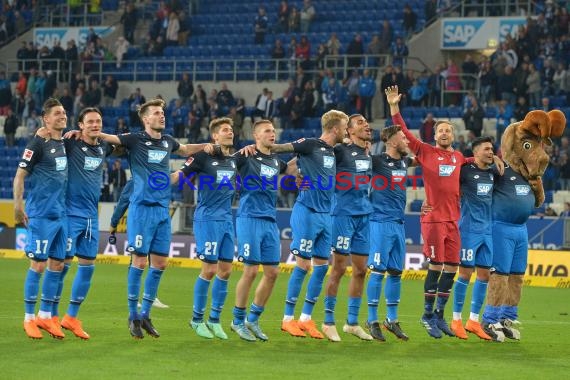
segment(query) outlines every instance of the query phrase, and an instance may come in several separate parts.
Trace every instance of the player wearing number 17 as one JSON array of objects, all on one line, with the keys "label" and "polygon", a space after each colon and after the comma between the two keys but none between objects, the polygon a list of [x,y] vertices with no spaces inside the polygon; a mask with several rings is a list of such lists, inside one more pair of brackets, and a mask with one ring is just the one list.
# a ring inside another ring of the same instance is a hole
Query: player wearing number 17
[{"label": "player wearing number 17", "polygon": [[[206,144],[191,144],[181,145],[169,135],[162,134],[165,128],[164,101],[160,99],[153,99],[140,106],[138,114],[144,126],[144,131],[132,134],[110,135],[101,133],[99,138],[112,144],[125,146],[128,150],[128,156],[131,166],[133,189],[130,199],[130,208],[127,226],[128,251],[131,255],[131,264],[128,271],[127,284],[130,334],[136,339],[144,338],[142,328],[151,336],[158,338],[160,335],[153,325],[150,318],[150,310],[157,293],[161,277],[166,266],[170,248],[171,231],[170,216],[168,210],[171,194],[170,186],[153,182],[154,174],[159,172],[166,173],[170,172],[169,163],[171,153],[187,156],[204,149]],[[142,275],[149,260],[150,266],[145,281],[140,315],[137,309]]]}]

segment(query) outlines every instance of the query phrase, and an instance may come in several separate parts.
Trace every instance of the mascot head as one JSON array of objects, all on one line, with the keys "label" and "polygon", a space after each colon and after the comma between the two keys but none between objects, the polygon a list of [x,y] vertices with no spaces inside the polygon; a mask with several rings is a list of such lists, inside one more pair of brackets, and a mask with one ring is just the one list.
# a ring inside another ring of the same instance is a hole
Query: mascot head
[{"label": "mascot head", "polygon": [[523,121],[513,123],[505,130],[501,142],[501,150],[504,160],[510,165],[512,169],[519,173],[529,181],[535,195],[535,206],[538,207],[544,202],[544,190],[541,178],[549,162],[549,157],[544,148],[546,145],[552,145],[551,137],[561,137],[566,125],[566,119],[564,113],[558,110],[554,110],[547,113],[540,110],[536,110],[528,113]]}]

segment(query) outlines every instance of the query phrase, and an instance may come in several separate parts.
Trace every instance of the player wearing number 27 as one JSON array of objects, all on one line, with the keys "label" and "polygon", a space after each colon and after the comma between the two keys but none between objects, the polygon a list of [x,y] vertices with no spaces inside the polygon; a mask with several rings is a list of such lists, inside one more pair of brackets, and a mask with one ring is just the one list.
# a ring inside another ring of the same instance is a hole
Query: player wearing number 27
[{"label": "player wearing number 27", "polygon": [[[154,181],[157,177],[157,173],[166,173],[170,172],[169,163],[171,153],[188,156],[205,148],[205,144],[180,144],[170,136],[162,133],[165,128],[164,101],[160,99],[153,99],[140,106],[138,114],[144,126],[144,131],[132,134],[110,135],[101,133],[99,138],[114,145],[121,145],[127,148],[133,179],[133,191],[130,197],[130,209],[127,224],[128,251],[131,255],[131,264],[128,271],[127,284],[130,334],[136,339],[143,338],[142,328],[151,336],[158,338],[160,335],[153,325],[150,318],[150,310],[157,293],[161,277],[166,266],[170,249],[171,225],[168,209],[171,196],[170,186]],[[150,264],[145,281],[140,315],[137,309],[142,275],[149,260]]]}]

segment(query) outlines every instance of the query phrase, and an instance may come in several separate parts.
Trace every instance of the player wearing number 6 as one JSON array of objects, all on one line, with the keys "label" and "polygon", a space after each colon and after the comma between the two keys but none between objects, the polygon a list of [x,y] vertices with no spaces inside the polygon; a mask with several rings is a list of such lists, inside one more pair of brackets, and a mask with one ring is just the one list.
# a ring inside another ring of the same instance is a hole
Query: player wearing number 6
[{"label": "player wearing number 6", "polygon": [[[461,217],[459,223],[461,242],[459,277],[455,283],[453,301],[453,319],[451,325],[452,330],[459,339],[468,339],[466,330],[485,340],[493,339],[483,329],[479,322],[479,314],[485,298],[493,257],[492,230],[492,198],[495,173],[490,167],[493,162],[493,146],[490,137],[480,137],[473,141],[472,146],[475,162],[461,167],[460,178],[461,204]],[[473,290],[470,317],[463,328],[461,313],[464,304],[467,288],[475,266],[477,275]]]},{"label": "player wearing number 6", "polygon": [[[285,172],[288,167],[286,163],[279,159],[277,155],[271,154],[270,148],[275,142],[275,129],[270,120],[258,120],[253,126],[253,136],[255,140],[255,153],[247,157],[241,153],[236,153],[237,165],[241,179],[239,208],[237,212],[236,225],[236,232],[238,244],[238,260],[244,263],[244,270],[236,288],[236,299],[231,327],[241,338],[247,341],[254,341],[258,339],[264,341],[269,340],[259,326],[259,319],[270,296],[278,274],[278,265],[280,261],[280,241],[279,232],[276,222],[276,206],[279,174]],[[258,273],[260,264],[263,265],[263,276],[256,289],[255,294],[246,319],[246,307],[251,287]],[[293,162],[289,167],[288,174],[294,174],[296,167]]]},{"label": "player wearing number 6", "polygon": [[[219,118],[211,121],[209,127],[210,134],[215,144],[220,144],[222,156],[214,156],[201,152],[190,157],[180,170],[171,175],[172,182],[176,184],[179,180],[188,181],[196,173],[195,186],[198,190],[198,202],[194,217],[194,232],[196,240],[196,252],[198,257],[202,262],[201,271],[194,286],[193,312],[190,325],[200,337],[208,339],[215,337],[225,340],[229,338],[220,324],[220,317],[228,292],[228,283],[232,268],[232,262],[234,258],[234,228],[231,205],[235,194],[237,167],[235,158],[230,155],[234,136],[231,118]],[[204,317],[211,281],[212,283],[212,298],[211,309],[208,321],[204,322]]]}]

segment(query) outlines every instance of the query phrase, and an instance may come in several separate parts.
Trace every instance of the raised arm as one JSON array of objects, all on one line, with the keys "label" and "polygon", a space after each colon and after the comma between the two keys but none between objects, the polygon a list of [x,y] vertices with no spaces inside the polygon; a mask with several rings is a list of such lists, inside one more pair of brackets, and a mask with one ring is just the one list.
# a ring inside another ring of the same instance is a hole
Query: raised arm
[{"label": "raised arm", "polygon": [[28,217],[24,210],[23,193],[24,195],[24,180],[28,173],[27,171],[21,168],[18,168],[15,176],[13,182],[13,195],[14,203],[15,217],[16,223],[20,223],[25,225],[27,228],[28,222]]},{"label": "raised arm", "polygon": [[408,129],[400,113],[399,106],[399,101],[401,100],[402,94],[398,94],[398,86],[391,86],[385,89],[387,101],[390,107],[390,113],[392,117],[392,120],[395,125],[400,125],[405,135],[409,142],[409,146],[414,153],[417,154],[421,147],[423,143],[412,134]]}]

